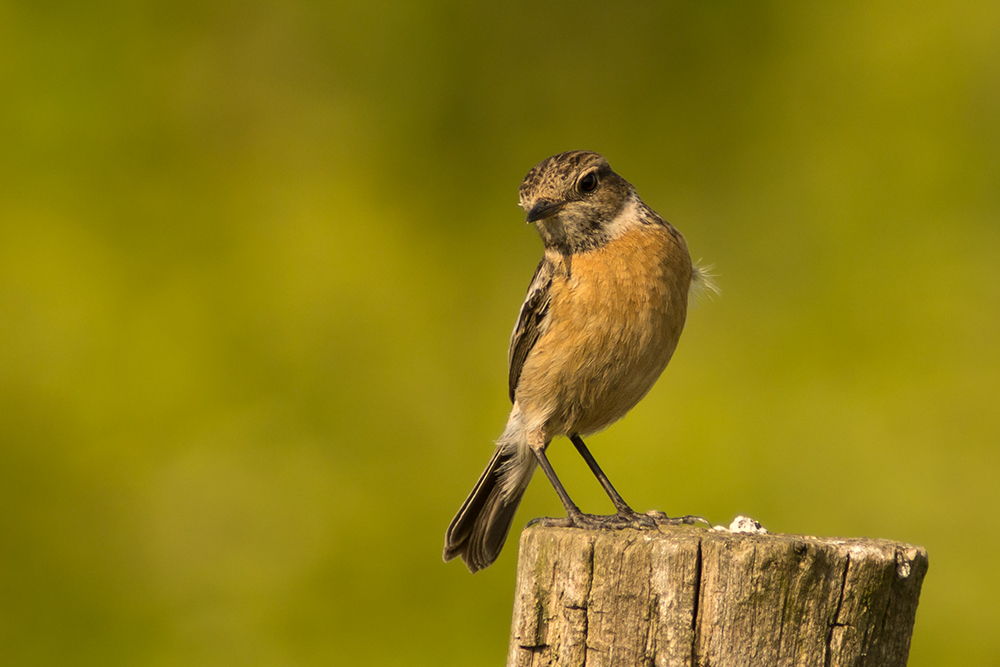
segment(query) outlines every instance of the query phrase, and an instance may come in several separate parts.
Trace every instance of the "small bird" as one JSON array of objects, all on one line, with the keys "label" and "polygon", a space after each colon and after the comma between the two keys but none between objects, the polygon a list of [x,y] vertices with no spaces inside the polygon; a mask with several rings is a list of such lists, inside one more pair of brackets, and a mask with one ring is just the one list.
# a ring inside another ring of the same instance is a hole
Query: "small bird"
[{"label": "small bird", "polygon": [[[678,342],[685,321],[691,285],[714,288],[706,271],[692,264],[683,235],[643,203],[633,186],[612,170],[600,153],[572,150],[543,160],[528,173],[519,187],[519,204],[542,237],[545,253],[533,276],[511,337],[508,358],[508,389],[513,406],[490,462],[446,531],[444,561],[460,556],[472,573],[494,563],[504,544],[520,502],[537,465],[541,466],[568,512],[566,519],[546,520],[550,524],[584,527],[654,526],[658,522],[691,522],[692,517],[672,520],[659,513],[637,514],[618,494],[582,440],[620,419],[647,394],[667,365]],[[612,501],[618,513],[608,516],[585,515],[569,497],[545,455],[552,438],[568,435]]]}]

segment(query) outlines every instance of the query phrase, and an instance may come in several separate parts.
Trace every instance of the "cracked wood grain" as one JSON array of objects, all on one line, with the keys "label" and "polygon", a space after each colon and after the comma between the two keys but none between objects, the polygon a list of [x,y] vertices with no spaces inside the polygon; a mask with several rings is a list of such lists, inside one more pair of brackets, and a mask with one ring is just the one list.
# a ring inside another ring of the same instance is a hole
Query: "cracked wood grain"
[{"label": "cracked wood grain", "polygon": [[571,528],[532,526],[522,532],[508,666],[649,666],[728,667],[751,665],[838,667],[905,666],[921,584],[927,568],[927,554],[922,548],[885,540],[816,538],[803,536],[734,534],[687,526],[662,526],[657,530],[590,531]]}]

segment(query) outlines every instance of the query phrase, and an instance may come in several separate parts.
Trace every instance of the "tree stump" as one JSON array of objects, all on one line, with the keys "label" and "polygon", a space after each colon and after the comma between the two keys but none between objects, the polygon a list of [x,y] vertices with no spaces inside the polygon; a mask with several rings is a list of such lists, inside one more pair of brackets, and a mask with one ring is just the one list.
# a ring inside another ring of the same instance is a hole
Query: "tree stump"
[{"label": "tree stump", "polygon": [[821,538],[780,534],[745,534],[687,526],[663,526],[656,530],[586,530],[533,525],[522,531],[508,666],[621,666],[756,667],[774,665],[832,667],[902,667],[906,663],[920,589],[929,562],[924,548],[885,540]]}]

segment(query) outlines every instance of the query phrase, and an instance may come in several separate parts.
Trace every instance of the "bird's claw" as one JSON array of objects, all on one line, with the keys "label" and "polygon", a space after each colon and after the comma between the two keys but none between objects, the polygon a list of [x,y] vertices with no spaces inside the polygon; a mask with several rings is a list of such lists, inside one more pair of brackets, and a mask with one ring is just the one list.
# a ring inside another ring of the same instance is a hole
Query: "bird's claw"
[{"label": "bird's claw", "polygon": [[581,513],[574,513],[564,517],[542,517],[531,520],[527,526],[539,525],[547,527],[572,527],[591,530],[613,530],[629,528],[638,529],[654,529],[662,525],[672,526],[681,525],[693,525],[698,522],[702,522],[711,527],[711,523],[704,518],[691,515],[673,518],[660,511],[652,511],[645,513],[638,513],[631,510],[624,510],[612,515],[597,515]]},{"label": "bird's claw", "polygon": [[657,525],[694,525],[699,522],[704,524],[711,528],[713,524],[703,517],[692,515],[687,515],[680,517],[668,517],[665,513],[655,510],[651,510],[645,514],[651,517],[656,521]]}]

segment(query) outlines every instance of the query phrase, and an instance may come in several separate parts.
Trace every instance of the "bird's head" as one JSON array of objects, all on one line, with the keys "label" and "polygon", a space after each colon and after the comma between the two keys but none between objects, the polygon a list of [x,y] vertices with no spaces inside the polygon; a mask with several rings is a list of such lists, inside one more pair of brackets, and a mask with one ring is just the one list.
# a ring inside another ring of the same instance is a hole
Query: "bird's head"
[{"label": "bird's head", "polygon": [[632,186],[614,172],[602,155],[589,151],[570,151],[547,158],[534,167],[522,181],[519,191],[519,206],[527,212],[527,222],[535,224],[547,248],[553,248],[565,254],[580,252],[599,246],[613,236],[612,224],[634,193]]}]

